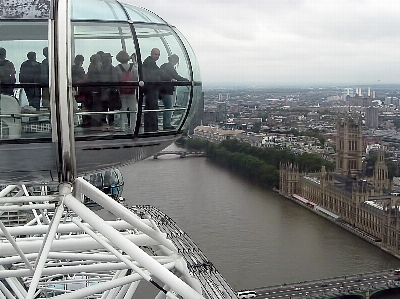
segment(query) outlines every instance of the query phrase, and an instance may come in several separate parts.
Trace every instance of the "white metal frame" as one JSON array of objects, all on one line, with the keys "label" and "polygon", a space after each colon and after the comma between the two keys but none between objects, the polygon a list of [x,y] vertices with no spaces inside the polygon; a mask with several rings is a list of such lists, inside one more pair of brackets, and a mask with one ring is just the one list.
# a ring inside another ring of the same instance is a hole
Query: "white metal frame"
[{"label": "white metal frame", "polygon": [[[81,178],[77,178],[73,184],[61,184],[57,195],[46,195],[32,196],[24,185],[16,185],[8,186],[0,192],[0,214],[5,210],[24,211],[28,208],[32,209],[33,220],[23,226],[6,227],[0,219],[0,298],[19,299],[41,298],[56,295],[55,298],[100,298],[104,299],[119,298],[131,298],[141,281],[147,281],[159,289],[156,299],[165,298],[203,298],[200,284],[190,273],[186,263],[173,243],[161,232],[152,219],[142,219],[138,216]],[[105,221],[82,203],[85,195],[117,217],[115,221]]]}]

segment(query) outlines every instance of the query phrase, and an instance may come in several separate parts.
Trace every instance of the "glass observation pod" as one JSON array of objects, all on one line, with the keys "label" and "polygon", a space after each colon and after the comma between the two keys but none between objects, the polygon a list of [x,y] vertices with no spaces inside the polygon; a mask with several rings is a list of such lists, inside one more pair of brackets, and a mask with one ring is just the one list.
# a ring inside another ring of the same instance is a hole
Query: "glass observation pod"
[{"label": "glass observation pod", "polygon": [[27,0],[6,0],[0,2],[0,88],[1,93],[0,110],[0,180],[4,182],[45,181],[72,181],[76,176],[140,160],[152,155],[169,145],[183,132],[191,119],[201,96],[201,82],[198,64],[190,45],[178,30],[150,11],[139,7],[113,0]]}]

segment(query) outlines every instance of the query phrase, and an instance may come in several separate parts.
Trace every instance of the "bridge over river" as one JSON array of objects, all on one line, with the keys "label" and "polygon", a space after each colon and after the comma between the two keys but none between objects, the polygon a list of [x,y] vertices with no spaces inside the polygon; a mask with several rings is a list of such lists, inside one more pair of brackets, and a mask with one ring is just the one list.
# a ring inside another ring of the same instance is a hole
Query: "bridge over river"
[{"label": "bridge over river", "polygon": [[281,285],[255,289],[256,294],[255,298],[282,299],[297,299],[304,298],[345,299],[389,299],[400,298],[400,275],[395,275],[393,270],[375,272],[331,278],[322,280],[310,281],[286,284]]},{"label": "bridge over river", "polygon": [[181,158],[184,158],[189,156],[204,157],[205,155],[205,153],[201,151],[194,151],[178,150],[175,150],[171,151],[163,151],[159,152],[153,156],[155,160],[156,159],[159,159],[157,158],[163,155],[177,155]]}]

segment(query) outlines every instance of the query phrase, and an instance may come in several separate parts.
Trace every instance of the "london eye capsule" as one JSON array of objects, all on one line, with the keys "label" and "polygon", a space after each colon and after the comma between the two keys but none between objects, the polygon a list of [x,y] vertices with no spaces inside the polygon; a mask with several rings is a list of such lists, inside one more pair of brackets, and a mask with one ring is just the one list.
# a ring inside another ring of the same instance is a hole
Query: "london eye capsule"
[{"label": "london eye capsule", "polygon": [[49,181],[68,182],[82,174],[141,160],[154,154],[172,143],[184,130],[192,117],[201,96],[201,82],[198,64],[189,44],[178,30],[153,13],[145,9],[114,0],[34,0],[5,0],[0,3],[0,90],[1,94],[0,119],[0,177],[2,182]]}]

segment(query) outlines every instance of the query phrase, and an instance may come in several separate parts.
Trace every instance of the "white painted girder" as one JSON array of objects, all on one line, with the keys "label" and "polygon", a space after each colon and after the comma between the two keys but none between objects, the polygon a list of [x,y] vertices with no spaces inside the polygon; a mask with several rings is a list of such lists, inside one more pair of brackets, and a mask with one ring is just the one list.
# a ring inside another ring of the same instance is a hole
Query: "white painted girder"
[{"label": "white painted girder", "polygon": [[[46,234],[48,227],[47,225],[36,225],[28,227],[27,226],[13,227],[8,227],[8,231],[10,235],[15,236],[27,234],[27,235]],[[75,224],[71,222],[72,223],[61,223],[57,228],[57,233],[65,233],[78,232],[82,232],[82,229]],[[122,220],[115,221],[104,221],[113,227],[118,230],[132,229],[132,225],[131,225],[126,222]],[[146,224],[151,224],[146,218],[141,220]],[[87,223],[83,223],[84,226],[91,227]],[[0,237],[5,235],[1,231],[0,233]]]},{"label": "white painted girder", "polygon": [[[79,190],[82,192],[105,209],[111,212],[115,216],[124,220],[141,231],[145,234],[151,237],[167,248],[176,253],[175,245],[163,235],[146,224],[136,215],[115,201],[98,189],[93,187],[90,183],[86,181],[82,178],[77,178],[74,182],[74,186],[79,185],[80,186]],[[81,198],[80,194],[75,194],[74,194],[76,198]]]},{"label": "white painted girder", "polygon": [[[44,268],[42,274],[47,276],[50,275],[58,275],[56,274],[65,275],[69,274],[73,275],[78,273],[93,272],[107,272],[120,270],[129,268],[126,264],[122,262],[116,263],[100,263],[85,265],[81,263],[77,262],[75,266],[51,267]],[[15,277],[25,277],[30,276],[34,273],[28,269],[22,268],[23,269],[11,270],[0,270],[0,278]],[[174,269],[175,264],[174,260],[160,265],[169,270]]]},{"label": "white painted girder", "polygon": [[[96,241],[86,235],[75,236],[71,235],[72,236],[64,236],[58,240],[53,240],[51,247],[52,252],[66,251],[77,252],[94,250],[98,250],[102,248]],[[35,240],[30,240],[26,241],[22,238],[15,242],[22,250],[25,254],[38,252],[42,243],[44,239],[42,237]],[[152,246],[160,244],[148,236],[142,234],[140,235],[125,235],[127,240],[133,242],[139,246]],[[10,243],[0,243],[0,252],[2,256],[7,256],[15,254],[15,251],[13,247]],[[77,247],[77,242],[79,242],[79,247]]]},{"label": "white painted girder", "polygon": [[[30,195],[24,186],[7,187],[0,192],[0,207],[25,211],[29,207],[49,207],[47,199],[51,199],[52,205],[59,206],[55,213],[50,209],[38,209],[34,211],[35,218],[29,222],[29,226],[7,227],[3,226],[0,234],[0,278],[5,278],[18,299],[41,297],[40,290],[54,290],[54,284],[61,283],[67,286],[82,281],[97,283],[75,291],[63,290],[64,294],[55,297],[60,298],[81,298],[101,293],[107,298],[131,298],[141,280],[149,281],[162,291],[164,289],[151,279],[155,276],[165,283],[166,288],[161,294],[166,298],[177,298],[175,294],[181,294],[183,298],[204,298],[198,293],[202,289],[195,286],[196,292],[190,285],[196,285],[172,242],[167,238],[166,233],[162,233],[152,219],[142,219],[85,181],[77,180],[74,184],[74,189],[83,191],[75,197],[70,193],[72,187],[64,185],[60,189],[64,193],[56,196],[39,196],[37,201],[34,196]],[[123,220],[104,221],[76,198],[83,198],[83,196],[97,196],[97,202]],[[13,295],[4,284],[0,283],[0,297],[14,299]],[[74,280],[57,279],[66,275],[87,275],[87,277]],[[109,274],[118,272],[122,275],[113,280]],[[18,203],[9,196],[11,191],[17,197]],[[6,269],[1,265],[8,266],[14,264],[13,269]],[[123,275],[129,269],[133,273],[129,275]],[[68,213],[63,212],[64,207],[68,207]],[[142,247],[152,249],[143,252]],[[70,215],[79,215],[75,219]],[[16,187],[20,190],[15,193]],[[41,203],[29,205],[36,202]]]},{"label": "white painted girder", "polygon": [[[65,205],[75,212],[80,218],[90,224],[106,237],[119,248],[136,260],[153,275],[165,283],[170,286],[185,298],[203,298],[202,296],[187,284],[167,270],[136,245],[133,243],[127,243],[119,232],[102,221],[102,219],[81,203],[74,197],[69,194],[65,194],[64,199]],[[130,217],[134,214],[114,201],[112,202],[108,202],[103,198],[96,197],[95,201],[96,201],[104,207],[129,223],[137,223]],[[152,230],[151,236],[163,241],[167,241],[157,232],[150,228],[148,228],[146,233]],[[169,243],[174,247],[172,242],[166,242]]]}]

